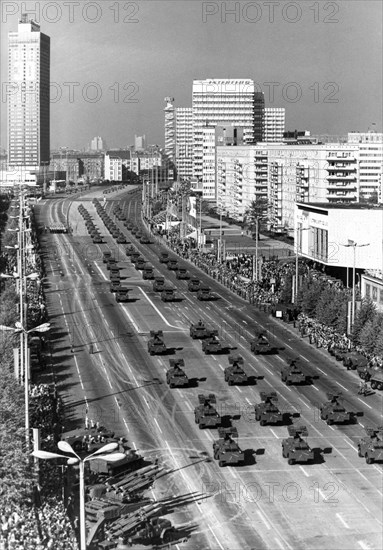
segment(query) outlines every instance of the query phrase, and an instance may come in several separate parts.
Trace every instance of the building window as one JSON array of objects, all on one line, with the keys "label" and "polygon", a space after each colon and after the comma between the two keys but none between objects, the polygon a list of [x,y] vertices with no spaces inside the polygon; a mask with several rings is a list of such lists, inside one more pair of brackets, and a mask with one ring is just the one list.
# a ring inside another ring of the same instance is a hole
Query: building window
[{"label": "building window", "polygon": [[367,297],[370,297],[371,293],[371,288],[369,284],[366,284],[365,291]]},{"label": "building window", "polygon": [[377,287],[373,286],[372,287],[372,300],[376,302],[377,302],[377,289],[378,291]]},{"label": "building window", "polygon": [[380,291],[380,303],[383,304],[383,289],[381,290]]}]

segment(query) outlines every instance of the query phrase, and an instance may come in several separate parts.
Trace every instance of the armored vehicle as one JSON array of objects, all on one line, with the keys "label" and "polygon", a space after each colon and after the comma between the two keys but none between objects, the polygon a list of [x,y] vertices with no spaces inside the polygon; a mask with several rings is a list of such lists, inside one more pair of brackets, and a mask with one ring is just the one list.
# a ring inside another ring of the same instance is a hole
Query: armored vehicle
[{"label": "armored vehicle", "polygon": [[202,350],[205,354],[220,353],[226,351],[224,347],[222,345],[217,336],[218,336],[218,330],[210,330],[209,332],[209,336],[205,339],[202,342]]},{"label": "armored vehicle", "polygon": [[368,365],[368,361],[366,357],[357,352],[353,351],[354,352],[347,352],[343,357],[343,364],[347,369],[348,370],[354,370],[359,367],[364,367]]},{"label": "armored vehicle", "polygon": [[129,293],[131,289],[122,288],[120,287],[116,292],[115,296],[117,302],[127,302],[130,300]]},{"label": "armored vehicle", "polygon": [[139,257],[135,262],[135,269],[138,270],[143,270],[147,262],[145,258],[143,257]]},{"label": "armored vehicle", "polygon": [[121,281],[120,280],[119,273],[118,275],[114,274],[113,273],[110,277],[110,283],[114,283],[118,285],[119,285]]},{"label": "armored vehicle", "polygon": [[261,392],[260,395],[261,399],[261,403],[255,405],[255,419],[260,422],[260,426],[264,426],[268,424],[277,424],[283,421],[283,415],[279,410],[275,403],[278,401],[277,393],[273,391],[274,392]]},{"label": "armored vehicle", "polygon": [[381,369],[379,370],[375,370],[371,373],[370,382],[371,387],[374,391],[374,389],[383,390],[383,370]]},{"label": "armored vehicle", "polygon": [[152,355],[156,355],[164,353],[166,353],[167,349],[165,344],[163,340],[163,331],[161,330],[155,331],[151,330],[150,333],[151,339],[149,340],[147,345],[149,354]]},{"label": "armored vehicle", "polygon": [[170,388],[187,386],[189,384],[189,380],[187,376],[182,367],[185,365],[184,361],[181,357],[180,359],[169,359],[170,368],[166,371],[166,381]]},{"label": "armored vehicle", "polygon": [[114,280],[110,282],[110,290],[112,293],[116,292],[121,288],[121,284],[120,280]]},{"label": "armored vehicle", "polygon": [[178,261],[175,259],[169,259],[169,261],[167,263],[167,269],[173,271],[177,271],[178,267]]},{"label": "armored vehicle", "polygon": [[308,431],[306,426],[296,426],[292,425],[288,427],[288,432],[290,437],[282,440],[282,456],[288,459],[288,464],[292,465],[298,462],[308,462],[314,460],[314,453],[305,440],[300,436],[308,436]]},{"label": "armored vehicle", "polygon": [[178,267],[178,269],[176,273],[176,279],[181,280],[185,280],[189,279],[189,274],[186,268],[182,267]]},{"label": "armored vehicle", "polygon": [[144,233],[140,239],[140,243],[143,244],[151,244],[151,241],[148,235],[145,234]]},{"label": "armored vehicle", "polygon": [[136,250],[135,247],[131,244],[126,247],[125,252],[127,256],[132,256],[133,253],[137,251]]},{"label": "armored vehicle", "polygon": [[165,278],[161,276],[156,276],[154,280],[153,285],[152,287],[154,292],[162,292],[163,288],[164,290],[165,282]]},{"label": "armored vehicle", "polygon": [[[68,442],[76,452],[85,452],[88,450],[88,446],[92,443],[92,440],[96,441],[99,439],[108,440],[113,439],[115,435],[114,431],[112,431],[102,426],[96,428],[96,427],[88,429],[77,429],[65,432],[61,434],[61,440]],[[100,441],[100,446],[106,443]]]},{"label": "armored vehicle", "polygon": [[110,270],[112,266],[117,266],[117,261],[116,259],[111,257],[107,261],[106,269],[109,270]]},{"label": "armored vehicle", "polygon": [[215,428],[221,425],[221,418],[213,405],[216,403],[216,398],[214,394],[204,395],[199,393],[198,397],[199,401],[199,405],[195,408],[194,412],[195,418],[195,423],[198,424],[200,429],[202,429],[206,427],[211,428]]},{"label": "armored vehicle", "polygon": [[329,400],[329,401],[320,406],[320,416],[322,420],[326,421],[328,425],[335,423],[342,423],[344,422],[355,423],[357,419],[355,413],[350,411],[346,411],[345,407],[339,402],[342,396],[342,392],[329,392],[325,394]]},{"label": "armored vehicle", "polygon": [[140,240],[142,238],[142,234],[141,230],[138,230],[135,234],[136,238]]},{"label": "armored vehicle", "polygon": [[272,352],[272,348],[266,336],[266,332],[261,332],[256,335],[254,339],[252,339],[250,343],[250,347],[251,351],[257,355],[260,354],[267,354]]},{"label": "armored vehicle", "polygon": [[134,265],[136,261],[140,256],[141,258],[141,255],[139,251],[135,250],[131,255],[131,261]]},{"label": "armored vehicle", "polygon": [[160,264],[161,263],[168,263],[169,259],[169,254],[166,252],[162,252],[159,257]]},{"label": "armored vehicle", "polygon": [[361,438],[358,443],[358,456],[365,458],[367,464],[371,464],[377,461],[383,461],[383,425],[375,429],[371,427],[366,427],[365,430],[367,434],[367,437]]},{"label": "armored vehicle", "polygon": [[175,300],[176,300],[176,296],[175,289],[172,287],[168,286],[164,286],[163,290],[161,292],[161,300],[164,302],[171,302]]},{"label": "armored vehicle", "polygon": [[170,521],[159,516],[161,505],[158,503],[152,503],[142,507],[134,512],[123,516],[106,527],[105,531],[106,539],[97,545],[100,550],[110,550],[120,548],[128,547],[124,542],[128,542],[129,547],[140,547],[165,548],[169,548],[172,541],[177,538],[177,531]]},{"label": "armored vehicle", "polygon": [[204,339],[210,336],[211,332],[205,325],[202,320],[199,320],[198,323],[194,324],[192,323],[190,327],[190,336],[194,339]]},{"label": "armored vehicle", "polygon": [[113,277],[116,278],[120,279],[120,268],[116,265],[112,265],[110,269],[110,277],[113,278]]},{"label": "armored vehicle", "polygon": [[124,235],[120,233],[117,238],[117,241],[115,241],[119,244],[124,244],[126,243],[126,239],[125,235]]},{"label": "armored vehicle", "polygon": [[296,363],[299,359],[291,361],[290,365],[283,368],[281,372],[281,379],[286,385],[306,383],[307,378],[305,374],[303,373],[301,369]]},{"label": "armored vehicle", "polygon": [[191,292],[197,292],[200,288],[200,284],[201,284],[199,279],[195,277],[193,277],[189,280],[188,285],[188,290]]},{"label": "armored vehicle", "polygon": [[213,443],[213,447],[214,459],[219,461],[219,466],[222,467],[226,465],[243,465],[245,461],[245,455],[233,438],[238,438],[238,432],[236,427],[229,428],[219,428],[218,430],[220,439]]},{"label": "armored vehicle", "polygon": [[225,368],[224,373],[224,377],[226,383],[227,381],[229,386],[248,383],[249,377],[242,367],[244,361],[242,357],[238,355],[233,355],[228,358],[230,367]]},{"label": "armored vehicle", "polygon": [[145,264],[145,265],[142,271],[143,272],[142,275],[144,280],[150,280],[154,279],[154,271],[153,267],[149,264]]},{"label": "armored vehicle", "polygon": [[213,297],[210,287],[209,287],[205,285],[201,285],[200,288],[197,293],[197,299],[201,301],[208,301],[212,299]]}]

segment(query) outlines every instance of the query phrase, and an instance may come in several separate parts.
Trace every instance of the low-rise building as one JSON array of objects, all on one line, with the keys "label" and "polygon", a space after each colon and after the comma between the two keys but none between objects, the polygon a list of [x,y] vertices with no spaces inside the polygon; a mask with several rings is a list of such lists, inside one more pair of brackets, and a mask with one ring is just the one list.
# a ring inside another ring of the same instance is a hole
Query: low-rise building
[{"label": "low-rise building", "polygon": [[304,203],[296,203],[295,208],[295,253],[328,266],[369,270],[381,270],[383,265],[382,250],[383,222],[383,205],[371,206],[362,203],[354,204]]}]

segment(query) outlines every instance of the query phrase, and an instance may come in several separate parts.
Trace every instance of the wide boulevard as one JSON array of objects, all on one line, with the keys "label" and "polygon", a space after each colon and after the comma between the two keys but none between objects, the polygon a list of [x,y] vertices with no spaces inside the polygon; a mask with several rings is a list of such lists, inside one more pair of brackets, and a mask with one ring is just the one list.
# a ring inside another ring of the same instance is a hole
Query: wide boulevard
[{"label": "wide boulevard", "polygon": [[[131,445],[146,457],[159,460],[170,472],[156,483],[149,496],[157,500],[178,496],[169,520],[189,533],[188,540],[178,547],[195,550],[306,549],[368,550],[382,548],[382,464],[368,464],[357,454],[357,440],[365,435],[364,427],[382,425],[382,392],[362,398],[357,394],[359,377],[301,338],[293,327],[262,313],[184,260],[180,263],[208,284],[219,297],[217,301],[201,302],[187,290],[187,281],[180,281],[157,260],[161,251],[168,251],[163,243],[154,239],[150,245],[141,244],[119,221],[114,221],[149,262],[178,290],[182,301],[164,304],[152,289],[152,281],[145,281],[124,253],[125,245],[116,245],[96,211],[91,199],[98,198],[112,218],[115,204],[128,209],[131,222],[141,226],[141,193],[125,189],[105,196],[99,188],[82,195],[60,196],[44,199],[35,208],[39,226],[69,222],[72,234],[42,234],[41,241],[47,275],[46,292],[52,331],[52,373],[63,398],[68,420],[74,427],[83,424],[85,415],[127,437]],[[280,410],[295,413],[294,423],[308,427],[308,443],[315,451],[315,463],[290,466],[282,456],[282,440],[288,436],[287,426],[260,426],[254,417],[254,404],[260,402],[260,391],[278,392]],[[212,445],[218,437],[218,430],[200,429],[194,421],[194,410],[200,393],[216,395],[218,412],[238,428],[238,444],[246,452],[245,466],[220,468],[213,458]],[[200,320],[219,329],[219,337],[244,358],[244,369],[256,379],[253,385],[228,387],[222,371],[228,364],[227,355],[204,355],[200,343],[189,336],[190,323]],[[363,414],[354,425],[328,425],[319,418],[319,407],[330,390],[343,391],[346,407]],[[113,250],[122,268],[123,286],[131,290],[132,303],[117,303],[109,288],[109,275],[102,261],[102,251]],[[186,374],[199,383],[187,389],[170,389],[164,380],[170,357],[184,357]],[[313,384],[287,387],[281,380],[280,371],[287,361],[299,356],[307,374],[314,376]],[[249,342],[258,326],[264,327],[278,354],[256,357],[250,350]],[[172,354],[151,357],[146,350],[151,330],[163,330],[166,345],[174,350]],[[103,244],[93,245],[78,210],[78,204],[84,204],[104,237]],[[88,353],[93,343],[94,354]]]}]

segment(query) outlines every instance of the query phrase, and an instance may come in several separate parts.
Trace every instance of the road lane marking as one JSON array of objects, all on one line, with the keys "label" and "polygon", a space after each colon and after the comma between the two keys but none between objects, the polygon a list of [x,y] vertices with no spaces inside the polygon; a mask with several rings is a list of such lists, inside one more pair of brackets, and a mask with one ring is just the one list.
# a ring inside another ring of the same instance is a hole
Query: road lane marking
[{"label": "road lane marking", "polygon": [[[133,319],[129,312],[124,308],[126,307],[122,307],[122,310],[124,313],[128,318],[131,323],[136,331],[136,332],[140,332],[140,330],[138,326]],[[120,305],[122,305],[121,303]]]},{"label": "road lane marking", "polygon": [[345,528],[350,529],[349,525],[347,523],[339,513],[334,514],[336,515],[341,523],[342,523]]},{"label": "road lane marking", "polygon": [[346,387],[345,387],[337,381],[335,382],[346,391],[348,391]]},{"label": "road lane marking", "polygon": [[184,330],[176,326],[170,324],[164,316],[155,305],[153,302],[147,295],[141,287],[138,287],[146,299],[151,305],[153,308],[158,314],[166,324],[168,326],[174,328],[178,330]]},{"label": "road lane marking", "polygon": [[104,280],[108,281],[108,279],[98,265],[99,264],[95,264],[97,268],[101,274],[104,279]]},{"label": "road lane marking", "polygon": [[300,355],[301,357],[308,362],[310,362],[310,360],[306,358],[306,357],[301,354]]},{"label": "road lane marking", "polygon": [[372,407],[366,403],[362,399],[358,397],[359,402],[360,401],[369,408],[372,409]]},{"label": "road lane marking", "polygon": [[272,529],[271,528],[270,524],[268,522],[260,510],[257,510],[257,513],[260,518],[268,530]]},{"label": "road lane marking", "polygon": [[162,433],[162,431],[156,418],[154,418],[154,420],[160,432]]},{"label": "road lane marking", "polygon": [[219,545],[221,549],[221,550],[225,550],[224,548],[217,537],[212,528],[209,524],[208,527],[215,539]]},{"label": "road lane marking", "polygon": [[328,376],[328,374],[318,367],[316,368],[326,376]]},{"label": "road lane marking", "polygon": [[272,428],[270,428],[271,433],[278,439],[279,439],[279,436],[274,432]]},{"label": "road lane marking", "polygon": [[306,477],[309,477],[309,475],[301,465],[299,465],[299,467]]},{"label": "road lane marking", "polygon": [[319,392],[319,389],[313,385],[312,384],[312,388]]}]

